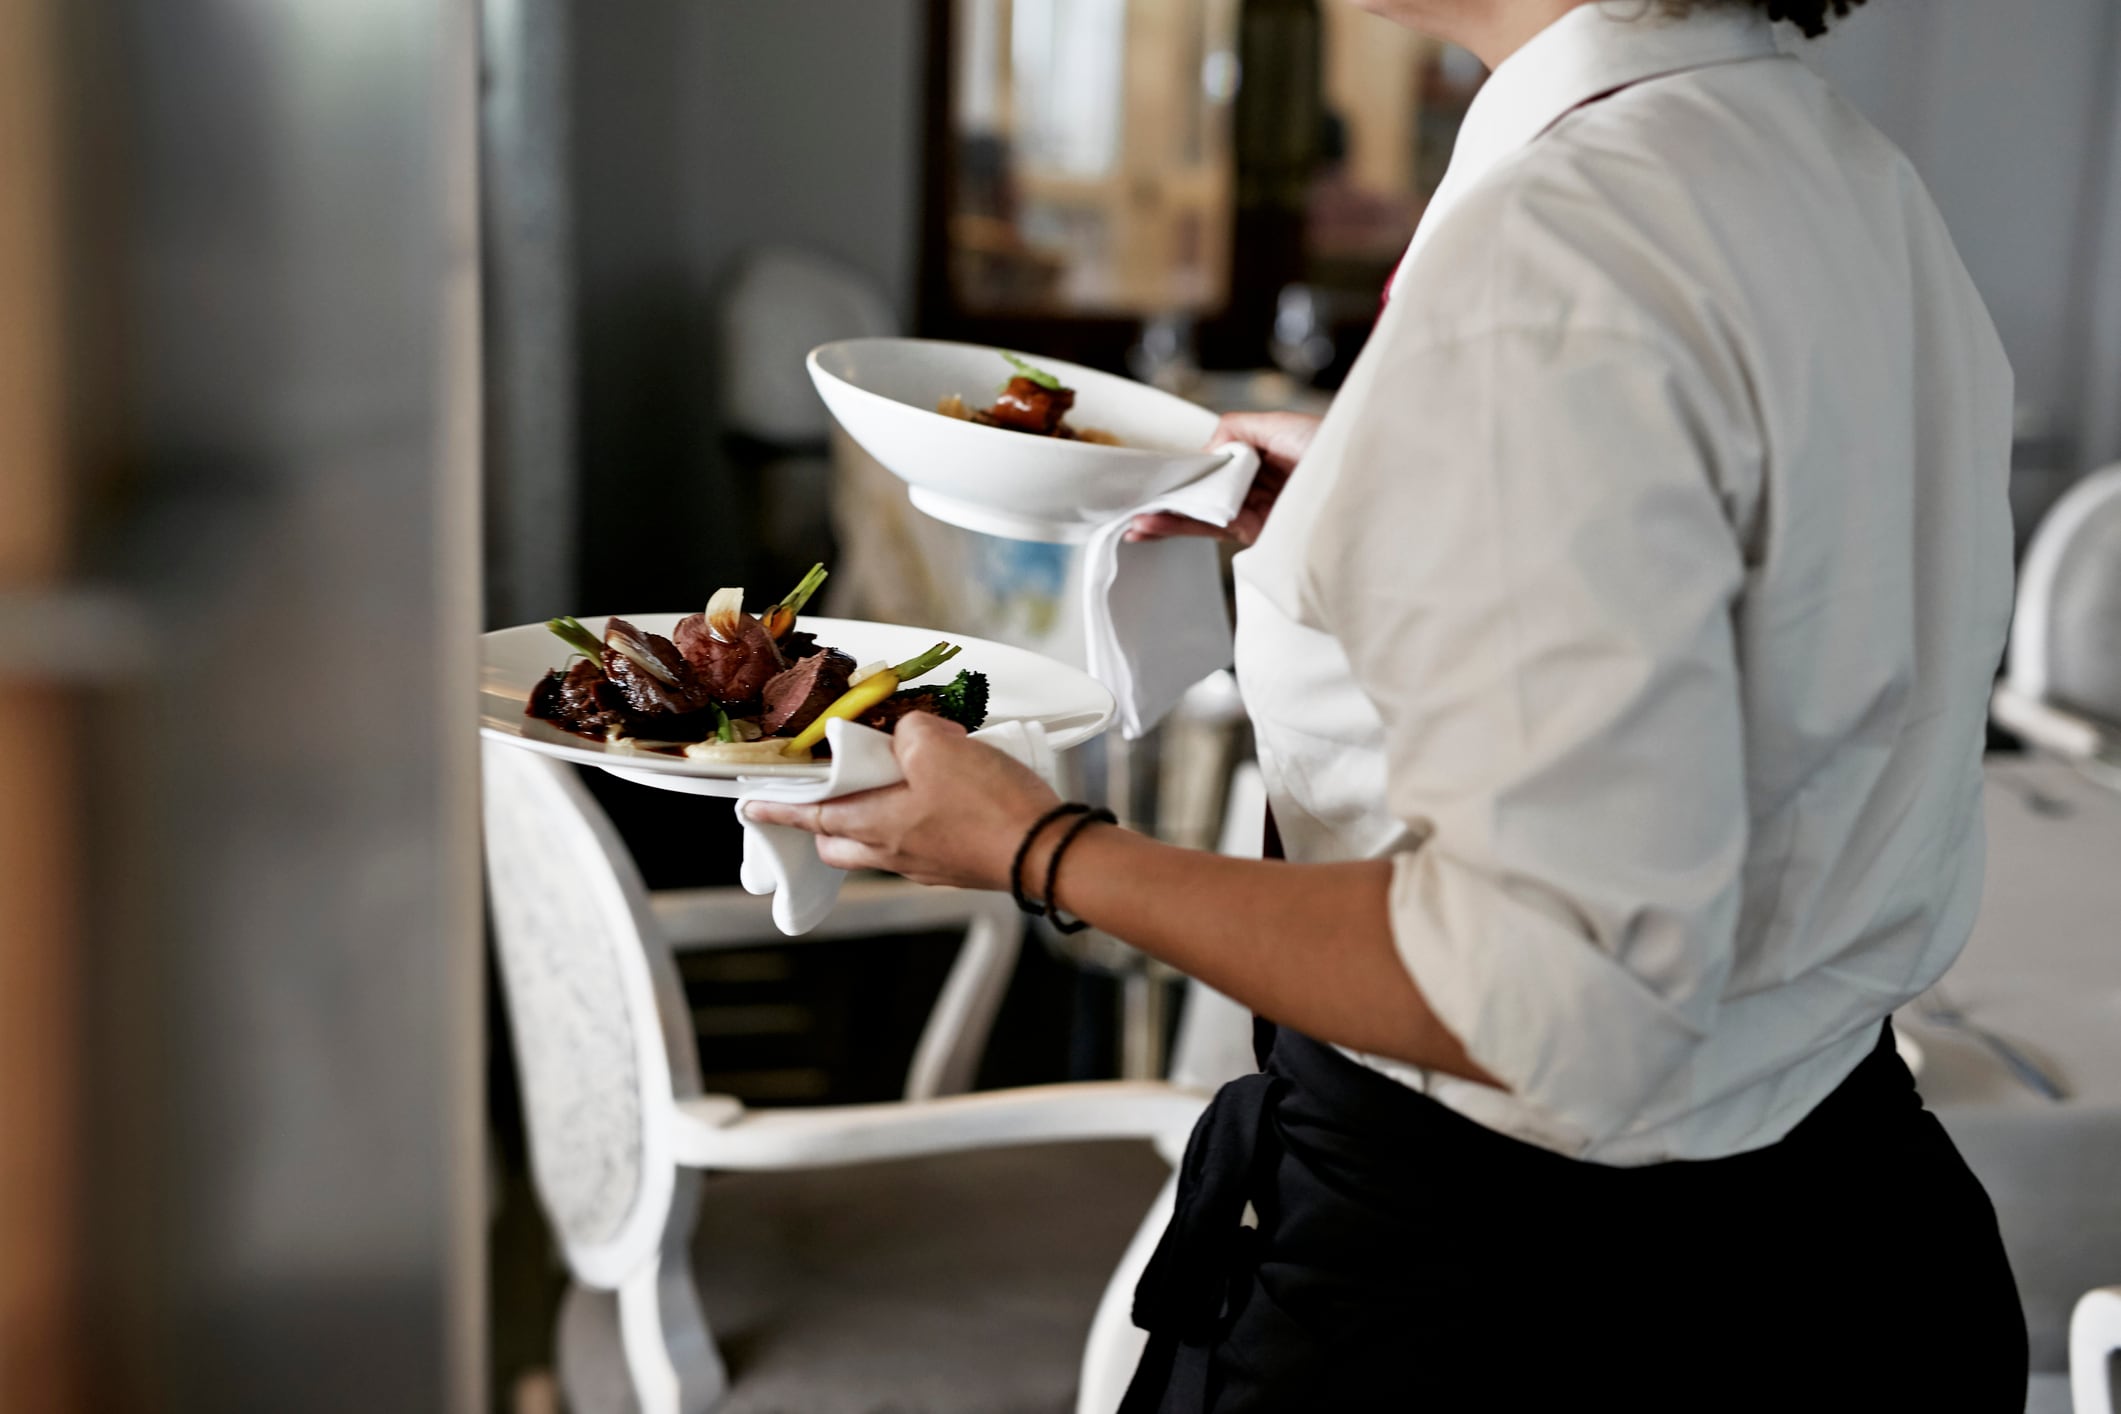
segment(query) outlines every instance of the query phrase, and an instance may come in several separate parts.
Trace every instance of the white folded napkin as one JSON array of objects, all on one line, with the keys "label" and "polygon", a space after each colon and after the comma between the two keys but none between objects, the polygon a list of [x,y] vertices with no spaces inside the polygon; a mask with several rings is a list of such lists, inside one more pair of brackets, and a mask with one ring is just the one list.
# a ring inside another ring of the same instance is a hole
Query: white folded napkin
[{"label": "white folded napkin", "polygon": [[[903,779],[888,734],[844,720],[835,720],[827,725],[826,738],[833,752],[826,780],[748,779],[735,807],[745,831],[741,883],[752,895],[773,894],[773,919],[783,933],[793,936],[808,932],[830,915],[846,873],[821,862],[812,835],[796,828],[755,823],[745,815],[746,802],[755,799],[808,804],[895,784]],[[972,736],[1006,753],[1051,782],[1055,776],[1055,756],[1043,727],[1037,722],[1012,721],[990,726]]]},{"label": "white folded napkin", "polygon": [[1081,569],[1085,601],[1085,654],[1087,671],[1115,694],[1119,727],[1126,738],[1136,739],[1158,722],[1195,682],[1232,662],[1233,638],[1222,586],[1218,546],[1210,539],[1187,537],[1132,544],[1123,539],[1131,521],[1142,513],[1171,512],[1217,526],[1227,525],[1242,507],[1260,464],[1255,450],[1237,444],[1222,467],[1099,527],[1084,545]]}]

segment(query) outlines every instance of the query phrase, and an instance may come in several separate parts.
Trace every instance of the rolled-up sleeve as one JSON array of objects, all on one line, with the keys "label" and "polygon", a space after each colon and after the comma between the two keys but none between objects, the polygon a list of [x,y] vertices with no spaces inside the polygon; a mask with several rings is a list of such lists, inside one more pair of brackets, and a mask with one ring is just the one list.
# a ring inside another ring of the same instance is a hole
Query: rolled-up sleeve
[{"label": "rolled-up sleeve", "polygon": [[1401,349],[1385,347],[1339,455],[1342,464],[1311,541],[1307,590],[1385,726],[1389,807],[1419,845],[1395,857],[1390,900],[1395,946],[1439,1019],[1516,1097],[1591,1144],[1620,1133],[1707,1033],[1732,960],[1747,836],[1743,733],[1732,617],[1746,565],[1719,476],[1723,429],[1684,360],[1635,332],[1507,327]]}]

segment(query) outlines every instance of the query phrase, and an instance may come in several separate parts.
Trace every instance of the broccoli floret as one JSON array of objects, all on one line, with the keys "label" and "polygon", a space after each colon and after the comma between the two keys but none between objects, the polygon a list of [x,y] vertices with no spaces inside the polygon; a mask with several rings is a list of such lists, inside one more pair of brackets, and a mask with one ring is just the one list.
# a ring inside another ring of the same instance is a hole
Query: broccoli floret
[{"label": "broccoli floret", "polygon": [[981,672],[960,670],[950,683],[938,689],[932,689],[938,705],[938,714],[963,726],[969,731],[979,729],[984,723],[988,712],[989,692],[988,678]]}]

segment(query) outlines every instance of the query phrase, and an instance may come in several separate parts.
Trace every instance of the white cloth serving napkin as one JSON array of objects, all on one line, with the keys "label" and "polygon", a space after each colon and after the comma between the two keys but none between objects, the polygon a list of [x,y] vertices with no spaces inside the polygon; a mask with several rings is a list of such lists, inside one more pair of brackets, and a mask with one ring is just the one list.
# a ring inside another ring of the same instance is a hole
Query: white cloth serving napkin
[{"label": "white cloth serving napkin", "polygon": [[1218,546],[1213,540],[1188,537],[1132,544],[1123,538],[1134,516],[1167,511],[1217,526],[1227,525],[1242,507],[1260,464],[1255,449],[1233,444],[1230,458],[1216,470],[1098,527],[1085,544],[1081,569],[1085,601],[1086,670],[1115,694],[1119,726],[1126,739],[1137,739],[1160,720],[1197,681],[1232,663],[1233,637],[1222,587]]},{"label": "white cloth serving napkin", "polygon": [[[829,775],[824,781],[757,778],[747,781],[735,807],[745,832],[741,882],[752,895],[773,894],[773,920],[784,934],[795,936],[808,932],[829,916],[837,901],[846,872],[822,863],[812,835],[796,828],[754,823],[744,813],[748,800],[812,803],[892,785],[903,779],[889,735],[843,719],[827,725],[826,738],[832,749]],[[983,729],[972,736],[1006,753],[1052,782],[1055,776],[1055,755],[1042,724],[1014,720]]]}]

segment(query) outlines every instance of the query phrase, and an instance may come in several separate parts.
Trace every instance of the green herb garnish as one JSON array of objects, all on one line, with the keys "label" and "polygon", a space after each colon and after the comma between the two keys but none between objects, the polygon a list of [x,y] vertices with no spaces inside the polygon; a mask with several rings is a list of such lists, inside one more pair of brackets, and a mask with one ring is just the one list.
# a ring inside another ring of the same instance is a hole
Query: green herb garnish
[{"label": "green herb garnish", "polygon": [[1024,377],[1050,391],[1058,391],[1064,386],[1056,376],[1037,368],[1014,354],[1004,352],[1003,357]]}]

